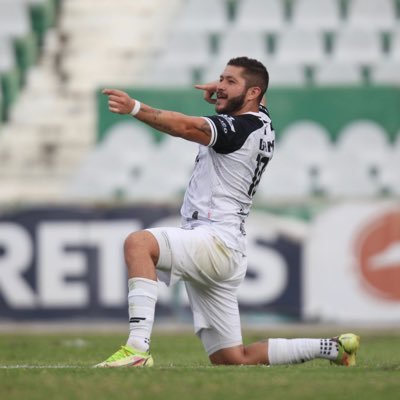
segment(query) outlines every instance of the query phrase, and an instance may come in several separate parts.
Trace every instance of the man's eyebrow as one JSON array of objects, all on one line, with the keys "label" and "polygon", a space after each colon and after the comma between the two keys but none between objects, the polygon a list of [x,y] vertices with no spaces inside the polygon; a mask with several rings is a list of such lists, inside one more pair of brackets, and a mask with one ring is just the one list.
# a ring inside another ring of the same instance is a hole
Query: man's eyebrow
[{"label": "man's eyebrow", "polygon": [[236,81],[237,81],[237,78],[231,75],[220,75],[220,78],[228,79],[232,79]]}]

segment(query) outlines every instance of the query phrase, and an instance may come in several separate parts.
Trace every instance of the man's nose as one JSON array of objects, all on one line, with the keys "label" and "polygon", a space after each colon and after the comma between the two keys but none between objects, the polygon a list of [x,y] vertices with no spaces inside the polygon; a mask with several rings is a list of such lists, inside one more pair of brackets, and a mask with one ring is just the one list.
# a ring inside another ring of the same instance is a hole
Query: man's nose
[{"label": "man's nose", "polygon": [[220,90],[224,90],[226,86],[224,82],[225,81],[219,81],[217,85],[216,91],[217,89],[217,91]]}]

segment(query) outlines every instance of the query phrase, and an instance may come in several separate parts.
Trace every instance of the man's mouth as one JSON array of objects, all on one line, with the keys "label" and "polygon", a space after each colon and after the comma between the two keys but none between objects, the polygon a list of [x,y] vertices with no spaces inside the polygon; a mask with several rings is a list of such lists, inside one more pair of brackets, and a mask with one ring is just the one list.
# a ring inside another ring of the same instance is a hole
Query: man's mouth
[{"label": "man's mouth", "polygon": [[219,92],[217,94],[217,99],[226,99],[227,97],[227,95],[223,93]]}]

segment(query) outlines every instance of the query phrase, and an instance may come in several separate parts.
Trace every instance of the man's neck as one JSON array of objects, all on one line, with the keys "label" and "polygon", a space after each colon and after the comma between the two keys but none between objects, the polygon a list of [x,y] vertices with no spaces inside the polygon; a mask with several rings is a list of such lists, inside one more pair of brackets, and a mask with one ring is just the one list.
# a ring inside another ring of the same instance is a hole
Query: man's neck
[{"label": "man's neck", "polygon": [[246,104],[238,110],[232,113],[232,114],[230,115],[235,116],[251,112],[258,113],[259,111],[259,104],[254,102],[250,102]]}]

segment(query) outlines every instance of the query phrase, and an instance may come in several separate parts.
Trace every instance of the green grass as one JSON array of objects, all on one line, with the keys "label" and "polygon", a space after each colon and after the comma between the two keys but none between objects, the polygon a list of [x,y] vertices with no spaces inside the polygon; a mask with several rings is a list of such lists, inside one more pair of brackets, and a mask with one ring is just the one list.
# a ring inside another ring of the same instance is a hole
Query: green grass
[{"label": "green grass", "polygon": [[[214,367],[210,365],[199,340],[191,333],[157,333],[152,336],[152,351],[155,361],[155,367],[150,369],[91,369],[92,365],[106,358],[124,342],[126,336],[114,334],[0,334],[0,400],[35,399],[41,400],[66,399],[160,399],[167,400],[260,399],[363,399],[399,399],[400,387],[400,336],[389,333],[362,333],[362,345],[358,359],[358,366],[354,368],[331,366],[325,361],[319,360],[300,365],[272,367],[259,366],[245,367]],[[262,334],[248,334],[244,337],[246,343],[264,338]],[[315,332],[301,333],[301,337],[319,337]],[[273,333],[275,337],[288,335],[284,333]],[[14,368],[25,365],[31,368]],[[298,336],[291,331],[290,337]]]}]

